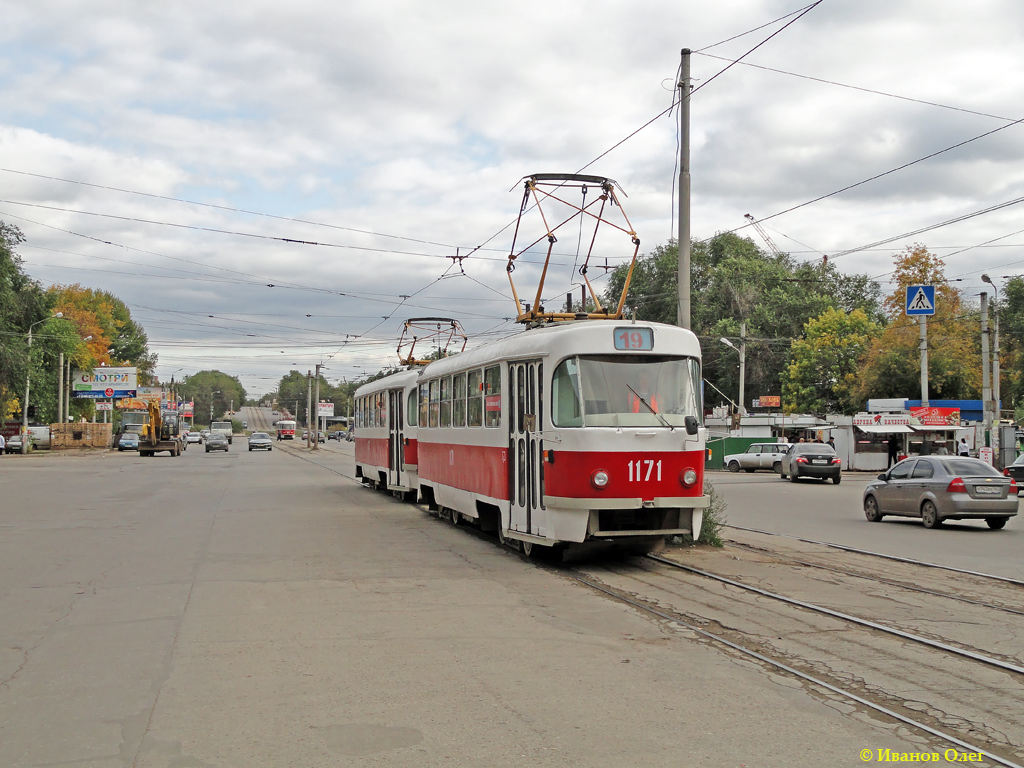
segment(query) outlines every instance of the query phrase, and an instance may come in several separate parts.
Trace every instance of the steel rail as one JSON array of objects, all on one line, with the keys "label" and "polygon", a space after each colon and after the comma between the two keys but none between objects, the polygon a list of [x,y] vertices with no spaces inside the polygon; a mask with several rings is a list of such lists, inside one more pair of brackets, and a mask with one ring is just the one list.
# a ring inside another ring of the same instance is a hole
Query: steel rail
[{"label": "steel rail", "polygon": [[731,579],[678,563],[658,555],[648,554],[646,558],[677,569],[686,571],[779,601],[892,635],[955,655],[966,657],[978,662],[1024,676],[1024,667],[951,645],[936,641],[882,624],[775,593]]},{"label": "steel rail", "polygon": [[1024,580],[1007,577],[964,569],[897,556],[860,549],[843,545],[809,539],[792,535],[729,524],[725,524],[724,527],[766,535],[783,537],[853,553],[862,554],[895,561],[970,575],[1024,587]]},{"label": "steel rail", "polygon": [[760,661],[874,710],[971,752],[982,754],[989,759],[1008,768],[1024,768],[1022,765],[1000,757],[951,735],[875,703],[856,694],[819,679],[724,638],[681,620],[679,616],[674,616],[650,607],[616,592],[570,571],[558,571],[580,583],[638,609],[681,626],[697,634],[726,646],[742,654]]},{"label": "steel rail", "polygon": [[[816,568],[836,573],[878,582],[906,590],[953,600],[972,605],[1024,616],[1024,610],[1013,609],[1005,606],[988,603],[958,595],[908,584],[892,579],[861,573],[851,570],[809,561],[776,552],[769,552],[770,556],[807,567]],[[732,546],[760,554],[766,550],[747,544],[731,540],[726,540]]]}]

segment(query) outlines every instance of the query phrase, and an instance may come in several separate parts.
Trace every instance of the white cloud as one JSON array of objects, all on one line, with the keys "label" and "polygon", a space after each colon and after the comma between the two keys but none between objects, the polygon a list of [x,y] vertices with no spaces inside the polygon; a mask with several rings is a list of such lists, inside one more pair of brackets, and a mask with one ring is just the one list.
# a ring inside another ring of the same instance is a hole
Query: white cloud
[{"label": "white cloud", "polygon": [[[0,218],[16,216],[118,244],[111,246],[12,218],[29,236],[22,255],[42,280],[102,285],[133,304],[165,359],[206,368],[210,348],[170,346],[175,339],[218,338],[227,356],[253,340],[242,323],[204,335],[178,317],[140,308],[195,312],[188,323],[215,324],[208,314],[273,315],[282,327],[270,333],[279,348],[359,335],[374,326],[375,346],[344,353],[346,365],[376,364],[406,314],[463,313],[470,330],[490,328],[512,313],[503,261],[511,231],[489,239],[513,219],[520,200],[519,178],[533,172],[578,170],[670,105],[680,47],[702,49],[797,9],[776,0],[748,0],[715,6],[700,2],[525,2],[501,7],[462,0],[325,3],[181,3],[171,6],[44,0],[29,6],[1,0],[0,167],[331,224],[334,229],[3,173],[4,199],[118,215],[116,220],[4,204]],[[696,238],[745,225],[745,212],[764,218],[1000,126],[1001,121],[738,65],[708,82],[726,63],[697,53],[691,58],[697,91],[692,102],[693,233]],[[1022,117],[1024,8],[1012,0],[886,2],[823,3],[749,56],[749,63],[1014,119]],[[835,252],[896,235],[1024,195],[1021,126],[766,222],[783,249]],[[587,170],[617,179],[625,188],[627,210],[646,250],[668,239],[674,228],[675,117],[665,115]],[[1019,206],[912,238],[944,253],[1019,230]],[[252,351],[236,362],[255,390],[269,389],[281,370],[282,349]],[[953,255],[947,272],[974,272],[1012,260],[1008,246]],[[903,243],[836,262],[843,268],[882,275]],[[334,248],[140,223],[132,218],[354,247]],[[709,49],[714,55],[740,55],[782,24]],[[460,273],[449,258],[486,242]],[[323,354],[317,344],[301,351],[303,365]],[[400,296],[419,292],[451,268],[449,275],[403,305]],[[344,228],[404,236],[407,240],[361,234]]]}]

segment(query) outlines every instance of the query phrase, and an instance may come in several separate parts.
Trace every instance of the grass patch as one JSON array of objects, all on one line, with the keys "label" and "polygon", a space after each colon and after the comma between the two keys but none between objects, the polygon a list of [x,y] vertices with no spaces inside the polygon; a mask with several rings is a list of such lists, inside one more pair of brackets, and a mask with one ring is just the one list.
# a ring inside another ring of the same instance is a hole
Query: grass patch
[{"label": "grass patch", "polygon": [[702,526],[699,535],[695,541],[693,535],[674,536],[671,543],[684,545],[705,544],[715,547],[722,547],[724,544],[721,536],[723,527],[726,522],[726,503],[717,492],[709,479],[705,478],[704,483],[704,494],[710,497],[710,504],[704,511]]}]

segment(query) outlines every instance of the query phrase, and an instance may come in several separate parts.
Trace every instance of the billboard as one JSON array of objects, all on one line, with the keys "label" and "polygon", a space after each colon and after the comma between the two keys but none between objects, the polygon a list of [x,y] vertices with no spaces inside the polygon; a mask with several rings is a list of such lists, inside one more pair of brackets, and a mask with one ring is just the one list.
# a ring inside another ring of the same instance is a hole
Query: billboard
[{"label": "billboard", "polygon": [[86,371],[75,371],[72,380],[72,396],[79,398],[106,399],[135,397],[137,389],[137,369],[133,367],[116,368],[110,367],[101,367]]},{"label": "billboard", "polygon": [[318,402],[318,417],[334,417],[334,402]]}]

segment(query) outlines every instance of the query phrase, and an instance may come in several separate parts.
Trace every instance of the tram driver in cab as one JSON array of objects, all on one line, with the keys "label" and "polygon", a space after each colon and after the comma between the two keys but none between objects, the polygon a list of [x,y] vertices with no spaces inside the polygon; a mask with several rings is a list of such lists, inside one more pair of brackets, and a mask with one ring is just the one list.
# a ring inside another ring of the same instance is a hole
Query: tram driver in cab
[{"label": "tram driver in cab", "polygon": [[638,384],[634,387],[630,387],[629,400],[629,411],[633,413],[646,413],[652,410],[656,413],[660,412],[660,406],[657,394],[653,392],[653,389],[650,382],[650,375],[643,371],[638,378]]}]

